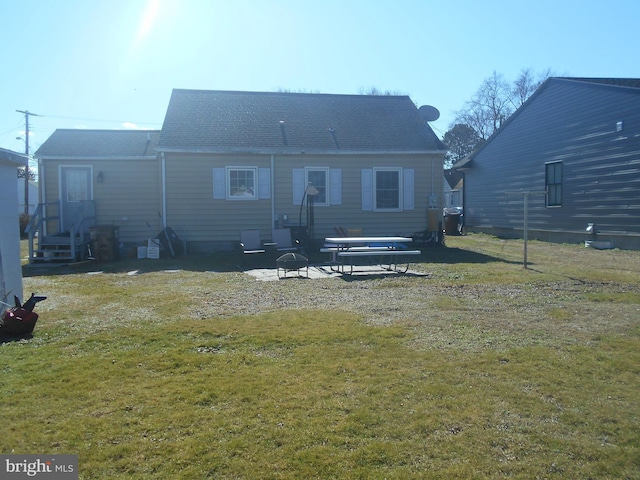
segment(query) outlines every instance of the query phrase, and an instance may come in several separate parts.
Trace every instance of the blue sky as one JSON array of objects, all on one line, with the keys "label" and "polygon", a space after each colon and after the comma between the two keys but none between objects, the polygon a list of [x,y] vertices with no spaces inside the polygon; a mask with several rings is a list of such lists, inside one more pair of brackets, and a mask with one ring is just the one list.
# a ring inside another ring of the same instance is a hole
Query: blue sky
[{"label": "blue sky", "polygon": [[322,0],[55,0],[4,1],[0,2],[2,75],[0,93],[0,147],[23,152],[24,116],[15,110],[27,110],[42,116],[31,118],[30,148],[33,153],[56,128],[160,128],[172,88],[262,91],[288,90],[325,93],[356,94],[371,87],[408,94],[417,105],[431,104],[439,109],[442,117],[431,125],[441,137],[458,111],[485,79],[495,71],[512,81],[524,67],[539,73],[547,69],[564,76],[640,77],[637,25],[640,14],[640,1],[628,0],[607,3],[570,0],[505,1],[491,0]]}]

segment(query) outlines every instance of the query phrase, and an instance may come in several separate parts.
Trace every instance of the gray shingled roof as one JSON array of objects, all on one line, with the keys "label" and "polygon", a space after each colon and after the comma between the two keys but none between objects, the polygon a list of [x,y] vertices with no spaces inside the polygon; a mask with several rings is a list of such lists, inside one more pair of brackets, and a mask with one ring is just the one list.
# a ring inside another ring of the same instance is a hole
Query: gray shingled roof
[{"label": "gray shingled roof", "polygon": [[250,92],[185,90],[176,89],[172,94],[162,129],[158,149],[162,151],[243,152],[314,152],[441,151],[446,149],[429,126],[419,118],[417,109],[408,96],[384,96]]},{"label": "gray shingled roof", "polygon": [[139,157],[155,157],[157,144],[160,132],[156,130],[96,130],[74,129],[58,129],[41,145],[34,155],[39,158],[51,157],[78,158],[104,158]]},{"label": "gray shingled roof", "polygon": [[640,79],[632,78],[598,78],[576,77],[558,77],[563,79],[583,82],[600,84],[618,86],[636,88],[640,88]]}]

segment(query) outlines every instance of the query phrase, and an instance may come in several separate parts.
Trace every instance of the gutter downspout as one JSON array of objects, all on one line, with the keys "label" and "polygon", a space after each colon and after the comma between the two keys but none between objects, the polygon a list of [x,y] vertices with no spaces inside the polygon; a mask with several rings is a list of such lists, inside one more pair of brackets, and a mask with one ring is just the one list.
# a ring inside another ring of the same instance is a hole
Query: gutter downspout
[{"label": "gutter downspout", "polygon": [[165,156],[164,152],[161,152],[161,193],[162,215],[162,226],[164,230],[166,227],[167,205],[166,207],[166,169]]},{"label": "gutter downspout", "polygon": [[[46,192],[45,188],[46,182],[45,170],[42,161],[42,159],[38,158],[38,189],[39,203],[44,204],[46,203]],[[43,225],[43,235],[46,237],[47,233],[46,221]],[[46,218],[46,205],[43,205],[42,215]]]},{"label": "gutter downspout", "polygon": [[272,219],[271,224],[271,228],[275,228],[276,223],[275,214],[276,216],[275,207],[275,186],[274,182],[275,174],[274,170],[275,166],[275,159],[274,154],[271,154],[270,159],[271,167],[270,171],[271,193],[271,217]]}]

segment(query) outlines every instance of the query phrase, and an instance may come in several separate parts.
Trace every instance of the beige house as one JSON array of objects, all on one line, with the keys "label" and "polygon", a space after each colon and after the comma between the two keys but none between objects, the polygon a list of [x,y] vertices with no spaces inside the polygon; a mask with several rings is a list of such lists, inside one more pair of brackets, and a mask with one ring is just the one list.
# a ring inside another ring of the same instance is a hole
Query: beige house
[{"label": "beige house", "polygon": [[111,224],[119,226],[122,239],[129,242],[136,242],[149,236],[148,221],[155,228],[160,229],[159,213],[161,208],[159,195],[160,175],[159,164],[155,148],[159,137],[159,131],[135,130],[105,130],[57,129],[34,154],[39,162],[39,176],[42,196],[40,205],[47,208],[47,217],[60,219],[50,221],[47,226],[49,235],[59,232],[68,232],[77,221],[76,212],[83,209],[86,217],[96,217],[85,221],[84,230],[95,224]]},{"label": "beige house", "polygon": [[[311,224],[315,240],[335,234],[335,227],[358,228],[367,234],[410,234],[427,229],[435,230],[442,211],[442,184],[444,147],[408,97],[183,90],[173,90],[162,129],[158,132],[58,130],[38,150],[44,201],[60,205],[63,232],[73,216],[65,210],[65,203],[74,203],[68,210],[78,209],[78,202],[91,200],[95,206],[95,224],[117,224],[122,242],[142,244],[153,231],[169,226],[188,244],[189,252],[237,248],[241,229],[257,228],[268,241],[274,226],[288,226],[305,233]],[[311,219],[306,206],[310,196],[313,203]],[[309,184],[313,186],[313,195],[304,195]]]}]

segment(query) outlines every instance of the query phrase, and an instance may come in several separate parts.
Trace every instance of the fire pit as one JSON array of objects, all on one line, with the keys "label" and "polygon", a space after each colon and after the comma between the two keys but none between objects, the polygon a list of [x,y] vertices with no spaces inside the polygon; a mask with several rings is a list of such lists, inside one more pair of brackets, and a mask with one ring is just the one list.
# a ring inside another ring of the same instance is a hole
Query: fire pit
[{"label": "fire pit", "polygon": [[[301,268],[306,268],[306,273],[308,278],[308,258],[298,253],[293,252],[289,252],[279,257],[276,261],[277,270],[278,278],[286,278],[287,272],[292,271],[297,271],[299,277]],[[284,277],[280,277],[280,270],[283,270]]]}]

